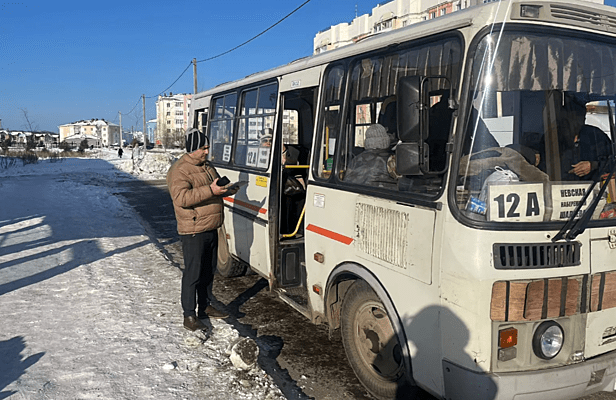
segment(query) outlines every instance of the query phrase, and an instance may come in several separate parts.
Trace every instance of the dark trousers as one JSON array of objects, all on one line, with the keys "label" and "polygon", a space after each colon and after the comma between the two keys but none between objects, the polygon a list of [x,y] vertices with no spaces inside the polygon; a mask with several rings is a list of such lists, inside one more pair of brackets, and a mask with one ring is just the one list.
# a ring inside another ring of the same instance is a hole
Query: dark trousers
[{"label": "dark trousers", "polygon": [[217,230],[213,230],[191,235],[180,235],[182,245],[185,268],[183,272],[181,290],[181,301],[184,317],[197,315],[195,311],[197,305],[201,312],[204,312],[206,307],[210,304],[211,298],[214,274],[217,264],[217,257],[218,239]]}]

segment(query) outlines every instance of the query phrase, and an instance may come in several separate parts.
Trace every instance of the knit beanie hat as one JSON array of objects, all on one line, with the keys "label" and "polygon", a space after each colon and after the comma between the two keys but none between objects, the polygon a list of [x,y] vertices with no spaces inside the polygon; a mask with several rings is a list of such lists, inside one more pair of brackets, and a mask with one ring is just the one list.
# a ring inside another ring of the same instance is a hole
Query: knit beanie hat
[{"label": "knit beanie hat", "polygon": [[387,149],[390,144],[390,138],[386,130],[382,125],[378,124],[373,124],[366,130],[364,143],[364,147],[369,150],[374,149]]},{"label": "knit beanie hat", "polygon": [[209,141],[206,135],[197,129],[195,128],[190,128],[186,133],[186,149],[187,153],[191,153],[204,146],[208,145]]}]

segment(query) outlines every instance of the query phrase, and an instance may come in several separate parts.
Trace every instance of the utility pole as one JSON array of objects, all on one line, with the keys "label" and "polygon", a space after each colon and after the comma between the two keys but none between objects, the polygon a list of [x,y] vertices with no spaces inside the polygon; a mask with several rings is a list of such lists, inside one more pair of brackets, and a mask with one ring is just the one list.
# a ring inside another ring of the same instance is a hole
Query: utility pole
[{"label": "utility pole", "polygon": [[197,88],[197,63],[196,58],[193,58],[193,67],[194,85],[194,94],[196,94],[198,89]]},{"label": "utility pole", "polygon": [[122,125],[122,114],[123,113],[119,112],[119,116],[120,134],[120,144],[119,144],[122,149],[123,146],[123,142]]},{"label": "utility pole", "polygon": [[143,111],[143,128],[144,148],[144,154],[147,149],[147,141],[146,122],[146,115],[145,98],[145,94],[142,95]]}]

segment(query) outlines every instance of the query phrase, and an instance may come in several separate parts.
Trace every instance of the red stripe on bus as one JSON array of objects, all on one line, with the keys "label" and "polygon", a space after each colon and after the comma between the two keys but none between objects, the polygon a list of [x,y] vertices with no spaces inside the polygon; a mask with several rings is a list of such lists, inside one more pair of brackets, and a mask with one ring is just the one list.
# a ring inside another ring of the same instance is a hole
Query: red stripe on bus
[{"label": "red stripe on bus", "polygon": [[349,245],[353,242],[354,239],[326,229],[310,224],[306,228],[306,230],[313,232],[326,237],[340,242],[344,244]]},{"label": "red stripe on bus", "polygon": [[268,211],[264,208],[261,208],[258,206],[239,200],[235,199],[231,197],[224,197],[224,200],[226,200],[230,202],[249,209],[253,211],[257,212],[261,214],[264,214]]}]

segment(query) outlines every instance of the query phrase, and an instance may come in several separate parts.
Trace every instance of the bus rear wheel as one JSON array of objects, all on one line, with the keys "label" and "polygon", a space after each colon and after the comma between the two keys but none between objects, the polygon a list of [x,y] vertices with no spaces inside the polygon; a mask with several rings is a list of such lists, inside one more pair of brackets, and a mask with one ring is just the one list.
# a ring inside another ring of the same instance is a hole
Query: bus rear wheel
[{"label": "bus rear wheel", "polygon": [[223,224],[218,230],[218,241],[217,264],[218,273],[225,278],[230,278],[244,275],[246,271],[246,267],[241,263],[233,259],[230,252],[225,228]]},{"label": "bus rear wheel", "polygon": [[384,306],[380,299],[366,282],[358,280],[349,289],[345,297],[342,310],[341,329],[342,339],[347,357],[355,373],[360,381],[372,395],[380,399],[391,399],[400,398],[402,394],[408,390],[405,377],[405,373],[401,347]]}]

